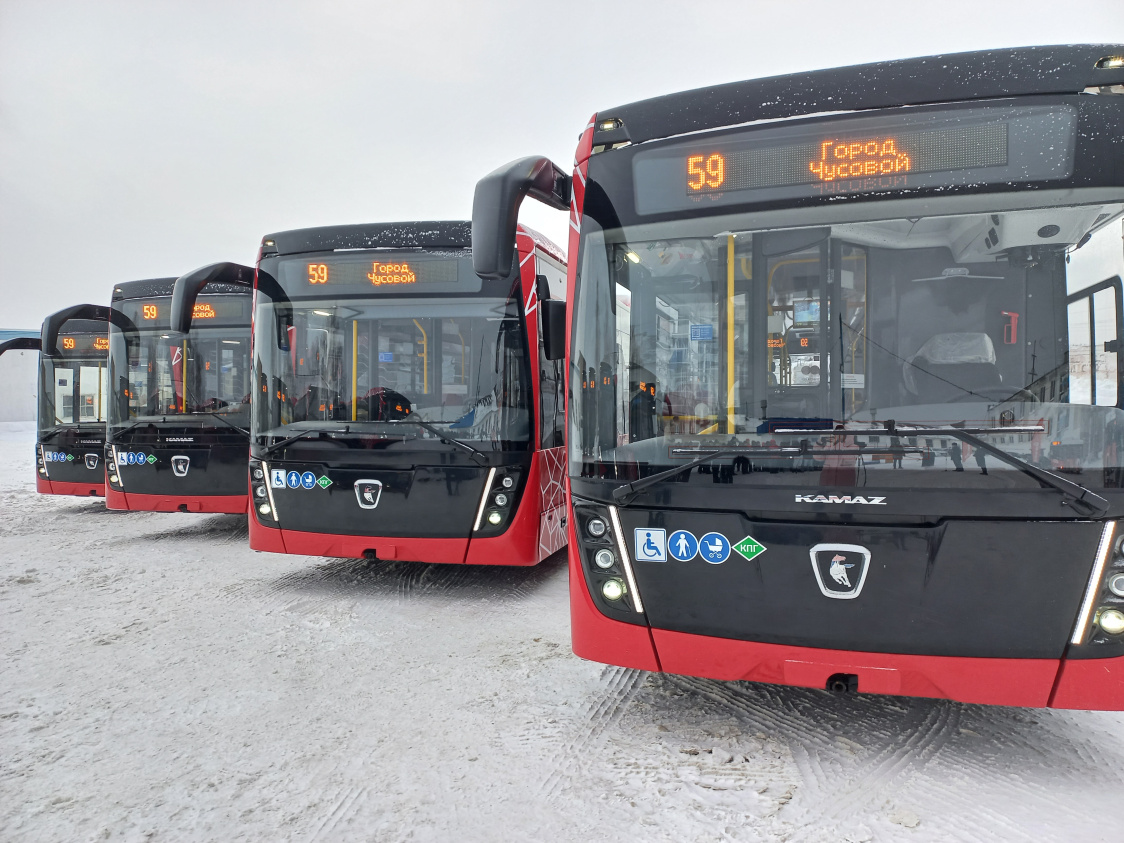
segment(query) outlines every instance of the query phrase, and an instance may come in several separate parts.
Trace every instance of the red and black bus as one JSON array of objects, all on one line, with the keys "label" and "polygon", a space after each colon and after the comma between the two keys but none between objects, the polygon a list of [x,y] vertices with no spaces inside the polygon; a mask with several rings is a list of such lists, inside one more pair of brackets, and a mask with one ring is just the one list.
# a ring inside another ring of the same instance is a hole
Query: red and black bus
[{"label": "red and black bus", "polygon": [[[253,549],[295,554],[451,563],[533,565],[565,546],[563,486],[562,320],[554,326],[555,355],[548,359],[550,325],[540,332],[540,301],[562,301],[566,269],[559,249],[527,229],[512,241],[513,267],[501,278],[483,280],[471,270],[469,222],[407,222],[313,228],[270,234],[263,239],[257,273],[254,317],[250,542]],[[226,280],[238,269],[228,264],[200,271],[200,276]]]},{"label": "red and black bus", "polygon": [[44,321],[39,338],[16,338],[0,344],[0,354],[10,350],[39,350],[36,463],[36,488],[40,494],[99,496],[105,495],[104,468],[102,461],[108,393],[106,375],[107,330],[108,308],[88,304],[71,307],[50,315]]},{"label": "red and black bus", "polygon": [[504,274],[511,245],[505,226],[525,192],[570,209],[568,469],[572,632],[575,653],[604,663],[706,677],[1036,707],[1124,710],[1124,422],[1121,222],[1124,206],[1124,45],[1012,49],[898,61],[715,86],[599,111],[582,134],[572,178],[544,159],[526,159],[490,174],[477,186],[473,258],[483,278]]},{"label": "red and black bus", "polygon": [[211,285],[200,295],[198,290],[173,330],[176,278],[163,278],[122,283],[114,287],[109,345],[110,392],[106,448],[107,505],[110,509],[243,514],[248,500],[245,467],[248,452],[251,384],[250,351],[251,292],[239,284]]}]

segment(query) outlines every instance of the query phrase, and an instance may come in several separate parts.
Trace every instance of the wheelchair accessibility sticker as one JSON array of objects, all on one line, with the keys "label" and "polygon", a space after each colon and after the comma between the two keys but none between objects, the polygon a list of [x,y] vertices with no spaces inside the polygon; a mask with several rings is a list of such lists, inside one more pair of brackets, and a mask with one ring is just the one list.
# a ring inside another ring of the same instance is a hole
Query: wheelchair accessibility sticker
[{"label": "wheelchair accessibility sticker", "polygon": [[653,561],[666,562],[666,533],[665,529],[643,528],[638,528],[634,530],[635,540],[635,554],[637,561]]}]

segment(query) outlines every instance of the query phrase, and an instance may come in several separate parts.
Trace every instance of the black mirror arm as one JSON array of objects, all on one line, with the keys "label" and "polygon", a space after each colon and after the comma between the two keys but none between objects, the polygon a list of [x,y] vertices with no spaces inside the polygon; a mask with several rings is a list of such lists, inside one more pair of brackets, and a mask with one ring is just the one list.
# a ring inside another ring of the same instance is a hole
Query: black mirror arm
[{"label": "black mirror arm", "polygon": [[228,262],[222,262],[199,268],[177,278],[173,290],[171,308],[171,329],[179,333],[189,333],[195,304],[203,287],[212,283],[218,283],[242,286],[252,289],[254,284],[254,268]]},{"label": "black mirror arm", "polygon": [[483,278],[502,279],[510,275],[517,227],[519,205],[527,195],[557,210],[568,210],[572,191],[572,179],[548,158],[532,156],[514,161],[485,176],[477,183],[474,194],[472,220],[472,258],[475,272]]}]

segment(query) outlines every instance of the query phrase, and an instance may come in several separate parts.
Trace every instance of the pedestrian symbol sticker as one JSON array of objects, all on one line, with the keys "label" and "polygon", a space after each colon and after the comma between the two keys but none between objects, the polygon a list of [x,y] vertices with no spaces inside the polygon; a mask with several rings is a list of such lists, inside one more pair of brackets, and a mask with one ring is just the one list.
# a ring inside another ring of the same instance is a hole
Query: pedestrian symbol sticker
[{"label": "pedestrian symbol sticker", "polygon": [[296,489],[300,487],[301,483],[301,473],[294,471],[290,471],[286,476],[286,482],[288,487],[292,489]]},{"label": "pedestrian symbol sticker", "polygon": [[690,531],[678,530],[671,534],[668,544],[668,551],[673,558],[679,561],[689,561],[697,555],[699,548],[698,540]]},{"label": "pedestrian symbol sticker", "polygon": [[301,476],[301,485],[306,489],[313,489],[317,482],[316,477],[312,471],[306,471]]},{"label": "pedestrian symbol sticker", "polygon": [[666,561],[666,546],[665,539],[666,533],[665,529],[643,528],[636,528],[635,532],[635,553],[637,561],[657,561],[662,562]]},{"label": "pedestrian symbol sticker", "polygon": [[723,534],[711,532],[702,536],[699,541],[700,553],[705,561],[711,564],[722,564],[730,557],[731,547],[729,542]]},{"label": "pedestrian symbol sticker", "polygon": [[733,549],[748,561],[751,561],[768,549],[750,536],[747,536],[734,545]]},{"label": "pedestrian symbol sticker", "polygon": [[271,475],[271,486],[274,488],[284,488],[286,484],[285,481],[285,472],[280,469],[272,469],[270,473]]}]

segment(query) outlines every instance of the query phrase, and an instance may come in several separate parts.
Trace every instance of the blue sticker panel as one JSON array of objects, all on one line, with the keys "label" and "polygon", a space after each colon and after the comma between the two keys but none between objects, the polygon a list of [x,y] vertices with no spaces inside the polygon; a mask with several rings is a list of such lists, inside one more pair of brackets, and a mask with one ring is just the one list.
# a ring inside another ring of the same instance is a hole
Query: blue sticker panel
[{"label": "blue sticker panel", "polygon": [[286,483],[289,488],[296,489],[300,487],[301,483],[301,473],[294,471],[290,471],[286,476]]},{"label": "blue sticker panel", "polygon": [[731,543],[723,534],[713,532],[702,535],[699,541],[699,551],[703,559],[710,564],[722,564],[729,558],[731,551]]},{"label": "blue sticker panel", "polygon": [[668,551],[672,558],[678,561],[691,561],[699,552],[699,541],[690,531],[678,530],[671,534],[668,544]]},{"label": "blue sticker panel", "polygon": [[301,484],[303,488],[309,490],[315,488],[317,479],[314,473],[310,471],[306,471],[301,476]]},{"label": "blue sticker panel", "polygon": [[666,561],[666,533],[665,529],[647,528],[636,528],[635,532],[635,557],[637,561],[657,561],[662,562]]}]

